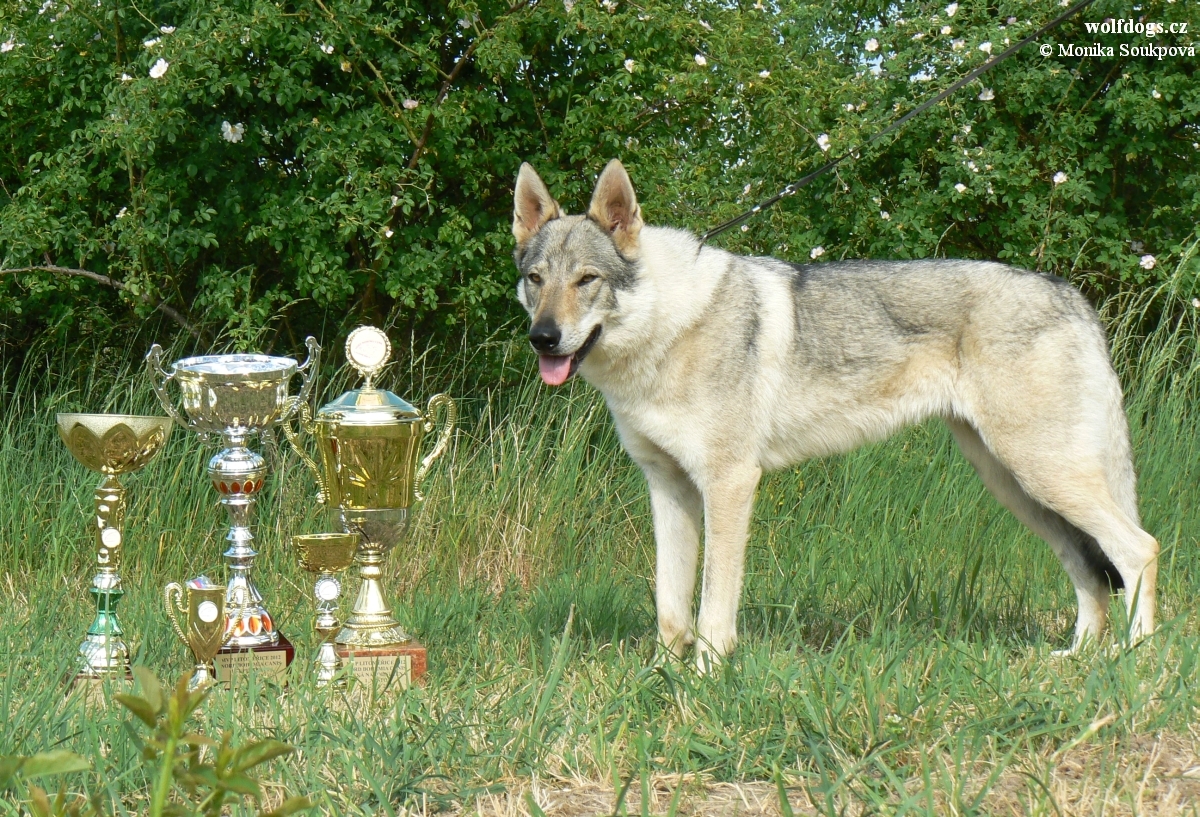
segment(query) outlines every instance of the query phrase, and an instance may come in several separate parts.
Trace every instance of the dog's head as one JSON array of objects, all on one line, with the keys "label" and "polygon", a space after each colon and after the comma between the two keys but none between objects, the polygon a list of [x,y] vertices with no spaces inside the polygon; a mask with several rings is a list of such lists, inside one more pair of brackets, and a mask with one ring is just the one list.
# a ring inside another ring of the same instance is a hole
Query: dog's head
[{"label": "dog's head", "polygon": [[548,385],[560,385],[576,372],[586,355],[603,342],[606,321],[611,319],[617,306],[617,293],[634,285],[637,274],[642,217],[628,174],[618,160],[612,160],[600,175],[586,216],[567,216],[529,163],[521,164],[515,190],[513,233],[516,240],[515,260],[519,270],[518,298],[531,316],[530,341],[538,355],[541,377]]}]

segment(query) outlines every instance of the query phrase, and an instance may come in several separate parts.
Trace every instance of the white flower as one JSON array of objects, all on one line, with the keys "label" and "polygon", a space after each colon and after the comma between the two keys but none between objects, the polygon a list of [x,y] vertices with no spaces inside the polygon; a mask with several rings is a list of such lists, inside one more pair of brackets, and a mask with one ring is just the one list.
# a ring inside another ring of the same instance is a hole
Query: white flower
[{"label": "white flower", "polygon": [[828,134],[823,133],[818,136],[817,141],[818,146],[824,151],[828,151],[830,146],[830,139]]},{"label": "white flower", "polygon": [[748,183],[744,186],[742,195],[745,196],[749,194],[752,188],[752,183]]},{"label": "white flower", "polygon": [[460,18],[457,22],[458,28],[465,29],[470,27],[471,23],[468,19],[464,18]]},{"label": "white flower", "polygon": [[855,105],[852,103],[846,103],[844,106],[845,110],[852,113],[855,109]]},{"label": "white flower", "polygon": [[635,66],[635,61],[630,58],[624,61],[624,67],[629,73],[633,73]]},{"label": "white flower", "polygon": [[1140,267],[1146,270],[1152,270],[1156,265],[1156,260],[1154,256],[1150,254],[1142,255],[1139,262]]},{"label": "white flower", "polygon": [[871,52],[877,51],[879,47],[879,41],[875,38],[871,38],[866,41],[864,46],[866,51]]},{"label": "white flower", "polygon": [[952,32],[952,28],[948,25],[944,25],[939,32],[943,35],[950,35]]},{"label": "white flower", "polygon": [[702,66],[702,67],[707,65],[707,60],[705,56],[701,54],[696,54],[694,57],[695,62],[698,66]]},{"label": "white flower", "polygon": [[405,98],[402,103],[402,107],[407,110],[413,110],[419,106],[419,101],[411,98]]},{"label": "white flower", "polygon": [[891,219],[890,212],[881,210],[880,213],[880,218],[886,221]]},{"label": "white flower", "polygon": [[764,79],[770,77],[771,73],[770,70],[765,69],[759,72],[759,76]]},{"label": "white flower", "polygon": [[224,139],[229,142],[234,143],[242,141],[245,129],[243,124],[239,123],[232,125],[227,121],[223,121],[221,127],[221,132]]},{"label": "white flower", "polygon": [[568,14],[572,11],[575,4],[576,0],[563,0],[564,9]]},{"label": "white flower", "polygon": [[987,193],[989,194],[993,194],[994,192],[992,185],[989,183],[987,187]]},{"label": "white flower", "polygon": [[149,76],[156,79],[163,77],[169,68],[169,64],[165,59],[159,58],[149,71]]},{"label": "white flower", "polygon": [[753,8],[756,10],[766,10],[761,0],[756,0],[755,4]]},{"label": "white flower", "polygon": [[617,3],[612,0],[602,0],[601,4],[606,10],[610,12],[614,12],[617,7]]},{"label": "white flower", "polygon": [[127,209],[126,207],[122,207],[116,215],[117,220],[118,219],[122,218],[126,215]]},{"label": "white flower", "polygon": [[960,193],[960,194],[966,191],[966,185],[962,183],[957,183],[955,186],[956,191]]},{"label": "white flower", "polygon": [[47,0],[41,7],[38,13],[39,15],[43,14],[48,10],[54,5],[54,0]]},{"label": "white flower", "polygon": [[1067,181],[1067,176],[1065,172],[1059,171],[1054,175],[1052,180],[1055,185],[1061,184]]},{"label": "white flower", "polygon": [[1016,23],[1017,22],[1017,18],[1015,16],[1011,16],[1007,18],[1006,23],[1008,25],[1012,25]]},{"label": "white flower", "polygon": [[992,101],[995,97],[993,89],[989,88],[984,88],[977,97],[981,101]]},{"label": "white flower", "polygon": [[327,55],[332,54],[334,50],[334,46],[330,44],[321,44],[320,47],[321,51]]},{"label": "white flower", "polygon": [[1062,1],[1058,4],[1062,7],[1068,7],[1070,4],[1070,0],[1060,0]]},{"label": "white flower", "polygon": [[706,29],[707,30],[712,30],[712,28],[710,24],[703,20],[699,20],[700,25]]},{"label": "white flower", "polygon": [[825,253],[825,249],[821,246],[817,246],[812,248],[810,252],[810,259],[814,260],[821,256]]},{"label": "white flower", "polygon": [[0,53],[6,53],[13,50],[15,47],[15,38],[11,38],[0,45]]},{"label": "white flower", "polygon": [[969,124],[963,125],[962,132],[965,134],[970,134],[972,130],[972,126]]},{"label": "white flower", "polygon": [[161,38],[153,38],[143,42],[144,48],[151,48],[158,44],[161,40]]},{"label": "white flower", "polygon": [[953,2],[946,7],[945,12],[948,17],[953,17],[956,13],[958,9],[958,2]]},{"label": "white flower", "polygon": [[917,34],[913,35],[912,40],[917,41],[923,40],[925,36],[925,32],[918,32]]},{"label": "white flower", "polygon": [[750,228],[749,227],[748,225],[744,224],[740,228],[742,232],[748,232]]},{"label": "white flower", "polygon": [[120,76],[120,81],[125,82],[133,81],[133,77],[126,73],[122,73]]},{"label": "white flower", "polygon": [[391,205],[393,208],[397,206],[399,202],[398,196],[394,195],[391,198]]},{"label": "white flower", "polygon": [[159,30],[164,34],[172,34],[176,30],[174,26],[161,26]]},{"label": "white flower", "polygon": [[953,50],[960,50],[965,47],[965,39],[954,39],[951,44]]},{"label": "white flower", "polygon": [[977,165],[972,161],[968,161],[967,165],[969,169],[976,173],[979,172]]},{"label": "white flower", "polygon": [[347,60],[343,59],[340,63],[340,67],[342,71],[347,73],[351,72],[352,68],[351,63]]},{"label": "white flower", "polygon": [[1161,99],[1162,97],[1161,93],[1156,89],[1152,89],[1152,97],[1155,99]]},{"label": "white flower", "polygon": [[1200,298],[1195,298],[1192,300],[1192,304],[1194,308],[1200,309]]},{"label": "white flower", "polygon": [[978,46],[978,50],[982,51],[986,53],[990,54],[992,50],[992,45],[990,41],[985,41]]},{"label": "white flower", "polygon": [[386,228],[384,232],[384,237],[390,239],[394,235],[394,231],[390,228]]}]

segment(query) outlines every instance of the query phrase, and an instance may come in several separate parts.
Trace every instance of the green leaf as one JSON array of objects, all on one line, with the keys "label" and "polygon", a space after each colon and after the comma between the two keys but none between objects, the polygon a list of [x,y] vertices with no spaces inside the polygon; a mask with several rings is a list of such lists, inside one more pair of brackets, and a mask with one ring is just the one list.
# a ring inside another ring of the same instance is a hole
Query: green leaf
[{"label": "green leaf", "polygon": [[260,814],[259,817],[284,817],[314,808],[315,806],[308,796],[302,797],[291,797],[287,799],[279,806],[270,812]]},{"label": "green leaf", "polygon": [[242,747],[237,753],[233,767],[239,771],[247,770],[255,766],[281,756],[289,754],[295,751],[294,747],[272,739],[268,739]]},{"label": "green leaf", "polygon": [[151,705],[147,700],[134,695],[123,693],[117,693],[114,698],[133,713],[137,717],[150,728],[154,728],[156,724],[159,710]]},{"label": "green leaf", "polygon": [[247,776],[240,774],[233,774],[220,779],[220,787],[233,792],[254,797],[257,799],[261,798],[261,790],[257,781]]},{"label": "green leaf", "polygon": [[36,786],[30,786],[30,804],[33,814],[37,817],[52,817],[53,811],[48,796],[44,790]]},{"label": "green leaf", "polygon": [[157,712],[161,712],[163,705],[163,698],[161,686],[158,680],[151,670],[143,666],[134,666],[132,671],[146,701]]},{"label": "green leaf", "polygon": [[25,758],[19,769],[20,775],[24,778],[30,779],[39,777],[57,775],[87,770],[91,768],[90,763],[80,755],[66,750],[57,750],[49,752],[39,753]]}]

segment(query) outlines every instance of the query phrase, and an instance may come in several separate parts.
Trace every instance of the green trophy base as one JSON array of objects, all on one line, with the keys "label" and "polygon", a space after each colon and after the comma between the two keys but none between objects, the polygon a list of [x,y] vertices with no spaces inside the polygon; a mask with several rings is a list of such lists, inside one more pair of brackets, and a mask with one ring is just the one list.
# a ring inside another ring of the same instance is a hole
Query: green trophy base
[{"label": "green trophy base", "polygon": [[373,648],[353,648],[337,645],[337,653],[345,664],[352,667],[352,673],[358,684],[366,689],[380,692],[392,689],[404,689],[414,683],[423,684],[427,671],[427,651],[425,646],[414,640],[395,646]]},{"label": "green trophy base", "polygon": [[277,645],[248,648],[224,647],[216,655],[213,662],[217,682],[228,686],[235,678],[251,674],[262,680],[269,680],[284,686],[287,681],[287,670],[295,658],[295,649],[289,640],[280,633]]}]

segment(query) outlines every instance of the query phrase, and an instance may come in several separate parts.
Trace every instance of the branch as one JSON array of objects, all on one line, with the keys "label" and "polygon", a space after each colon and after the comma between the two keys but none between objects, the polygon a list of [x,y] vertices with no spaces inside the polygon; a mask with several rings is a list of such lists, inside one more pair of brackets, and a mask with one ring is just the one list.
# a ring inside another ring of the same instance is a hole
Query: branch
[{"label": "branch", "polygon": [[[0,276],[14,274],[41,271],[70,276],[84,277],[121,291],[133,293],[132,289],[122,282],[105,275],[88,270],[64,267],[49,264],[5,269],[0,270]],[[163,301],[155,304],[149,294],[144,292],[137,296],[145,303],[150,304],[173,320],[196,339],[201,340],[200,331],[178,311]]]}]

